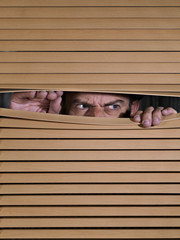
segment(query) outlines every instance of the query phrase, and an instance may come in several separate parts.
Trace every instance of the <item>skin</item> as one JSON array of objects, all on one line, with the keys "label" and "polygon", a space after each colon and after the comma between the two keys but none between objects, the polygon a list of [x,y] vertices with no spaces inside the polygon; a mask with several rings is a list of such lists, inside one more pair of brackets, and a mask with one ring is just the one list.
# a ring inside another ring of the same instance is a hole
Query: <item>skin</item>
[{"label": "skin", "polygon": [[[176,110],[170,107],[165,109],[163,107],[159,107],[155,109],[151,106],[145,109],[145,111],[138,111],[139,106],[139,102],[137,100],[132,102],[131,106],[129,108],[130,102],[128,96],[124,95],[117,94],[91,93],[68,93],[66,97],[66,114],[79,116],[102,117],[108,117],[115,118],[124,117],[127,111],[130,110],[130,116],[132,120],[138,123],[141,123],[143,127],[147,128],[153,125],[154,126],[159,125],[161,121],[163,116],[167,116],[171,114],[177,114]],[[57,114],[61,113],[62,106],[61,106],[63,91],[33,91],[29,92],[14,93],[12,96],[10,106],[11,109],[22,110],[37,112]]]},{"label": "skin", "polygon": [[[86,93],[71,93],[67,95],[66,105],[67,113],[67,114],[71,115],[82,116],[98,117],[115,118],[124,117],[126,113],[129,108],[130,100],[127,96],[123,95],[116,94],[112,94]],[[131,110],[130,108],[131,115],[134,115],[137,111],[139,107],[139,103],[138,101],[134,101],[131,106]]]},{"label": "skin", "polygon": [[52,91],[32,91],[30,92],[24,92],[14,93],[11,98],[10,107],[11,109],[22,110],[30,111],[34,112],[49,113],[56,114],[60,112],[61,108],[61,104],[63,92],[61,91],[56,91],[58,92]]}]

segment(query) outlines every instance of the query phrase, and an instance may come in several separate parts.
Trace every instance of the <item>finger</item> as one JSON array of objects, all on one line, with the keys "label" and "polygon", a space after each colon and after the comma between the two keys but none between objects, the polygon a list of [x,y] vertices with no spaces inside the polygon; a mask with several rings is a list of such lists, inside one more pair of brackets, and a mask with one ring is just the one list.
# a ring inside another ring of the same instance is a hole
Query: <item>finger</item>
[{"label": "finger", "polygon": [[137,122],[141,122],[142,115],[143,111],[139,110],[132,119],[133,121]]},{"label": "finger", "polygon": [[48,100],[55,100],[57,97],[57,93],[54,91],[49,91],[47,97]]},{"label": "finger", "polygon": [[146,109],[145,110],[143,114],[142,115],[142,126],[146,128],[151,126],[152,124],[152,114],[154,110],[154,107],[151,106]]},{"label": "finger", "polygon": [[162,119],[162,110],[165,108],[161,107],[158,107],[157,109],[153,111],[152,120],[152,125],[156,126],[159,125]]},{"label": "finger", "polygon": [[56,91],[57,96],[62,96],[63,95],[63,91]]},{"label": "finger", "polygon": [[178,112],[176,110],[170,107],[167,108],[162,111],[162,115],[165,116],[167,116],[171,114],[175,114]]},{"label": "finger", "polygon": [[61,109],[61,104],[62,98],[60,97],[62,96],[56,98],[56,99],[51,101],[50,104],[49,110],[48,113],[56,114],[60,114],[59,113]]},{"label": "finger", "polygon": [[12,100],[13,98],[22,99],[31,99],[35,97],[36,93],[36,91],[30,91],[28,92],[22,92],[14,93],[12,96]]},{"label": "finger", "polygon": [[37,91],[36,94],[36,98],[43,99],[45,99],[47,97],[48,93],[47,91]]}]

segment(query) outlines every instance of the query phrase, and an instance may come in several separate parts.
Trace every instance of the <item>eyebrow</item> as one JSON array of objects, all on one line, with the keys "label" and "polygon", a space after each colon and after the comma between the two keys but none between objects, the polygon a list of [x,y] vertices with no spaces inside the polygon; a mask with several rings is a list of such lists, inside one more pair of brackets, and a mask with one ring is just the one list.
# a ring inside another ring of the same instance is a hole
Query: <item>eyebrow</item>
[{"label": "eyebrow", "polygon": [[[86,104],[88,106],[95,106],[91,104],[80,99],[75,99],[74,98],[73,103]],[[104,106],[115,105],[113,104],[120,103],[124,103],[124,101],[119,99],[111,102],[109,102],[104,104]]]},{"label": "eyebrow", "polygon": [[124,101],[122,100],[117,100],[110,102],[103,105],[106,106],[113,105],[117,103],[124,103]]}]

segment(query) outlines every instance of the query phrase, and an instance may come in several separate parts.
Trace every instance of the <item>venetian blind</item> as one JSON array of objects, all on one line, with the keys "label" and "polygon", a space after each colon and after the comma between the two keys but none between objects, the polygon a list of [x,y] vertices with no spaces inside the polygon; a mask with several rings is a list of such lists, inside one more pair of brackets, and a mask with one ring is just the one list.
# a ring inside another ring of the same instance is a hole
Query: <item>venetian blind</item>
[{"label": "venetian blind", "polygon": [[[1,228],[0,239],[136,239],[179,238],[180,234],[180,168],[179,139],[180,127],[179,114],[164,118],[161,126],[145,129],[128,119],[104,119],[34,113],[1,108],[0,113],[1,130],[0,153],[1,175],[0,202],[1,206],[0,217]],[[180,97],[180,2],[176,0],[158,0],[154,1],[140,0],[35,0],[0,0],[0,84],[1,92],[37,89],[72,91],[94,91],[99,92],[136,93],[144,95],[173,96]]]}]

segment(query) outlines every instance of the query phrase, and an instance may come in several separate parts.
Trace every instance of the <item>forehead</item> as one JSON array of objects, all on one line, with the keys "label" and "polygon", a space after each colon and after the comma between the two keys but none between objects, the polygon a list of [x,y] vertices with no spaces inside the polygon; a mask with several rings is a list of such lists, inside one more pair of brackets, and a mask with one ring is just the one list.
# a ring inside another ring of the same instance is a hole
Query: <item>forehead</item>
[{"label": "forehead", "polygon": [[84,102],[93,103],[106,103],[115,101],[120,100],[122,100],[124,102],[129,102],[129,100],[128,96],[124,95],[117,94],[105,93],[84,93],[79,92],[77,93],[71,93],[69,94],[72,102],[76,100]]}]

